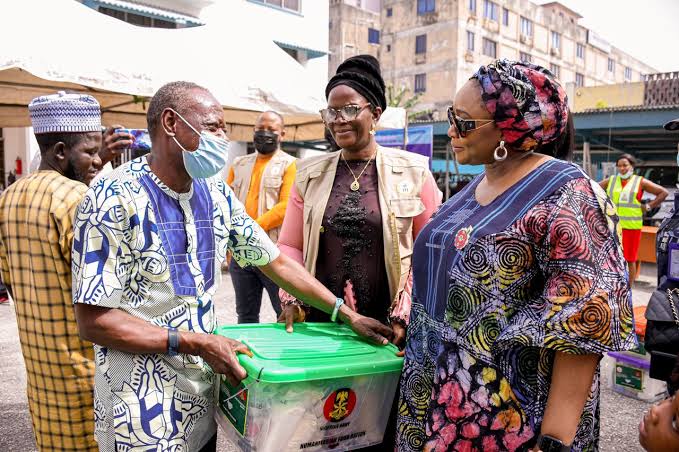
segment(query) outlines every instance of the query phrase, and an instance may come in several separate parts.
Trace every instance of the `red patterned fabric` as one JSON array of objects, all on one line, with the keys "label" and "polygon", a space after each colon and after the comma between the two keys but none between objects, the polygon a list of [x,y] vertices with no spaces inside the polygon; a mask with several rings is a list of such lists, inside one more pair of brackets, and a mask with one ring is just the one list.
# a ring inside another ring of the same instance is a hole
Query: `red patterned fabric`
[{"label": "red patterned fabric", "polygon": [[506,144],[516,150],[529,151],[553,142],[564,133],[568,120],[569,113],[567,95],[552,73],[542,67],[524,62],[516,62],[503,59],[482,67],[471,77],[478,80],[483,91],[482,98],[488,111],[493,115],[496,124],[501,131]]}]

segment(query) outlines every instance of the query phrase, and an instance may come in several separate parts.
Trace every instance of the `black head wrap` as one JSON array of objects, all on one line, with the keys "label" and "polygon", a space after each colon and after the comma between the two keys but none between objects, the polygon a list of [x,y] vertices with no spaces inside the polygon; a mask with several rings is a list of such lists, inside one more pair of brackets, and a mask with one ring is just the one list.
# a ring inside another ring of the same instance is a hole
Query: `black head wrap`
[{"label": "black head wrap", "polygon": [[370,55],[358,55],[347,59],[338,66],[336,73],[329,81],[326,87],[325,94],[327,99],[331,90],[335,87],[341,85],[349,86],[365,97],[373,106],[379,107],[384,111],[387,107],[387,103],[385,93],[385,84],[381,74],[380,66],[378,60],[374,57]]}]

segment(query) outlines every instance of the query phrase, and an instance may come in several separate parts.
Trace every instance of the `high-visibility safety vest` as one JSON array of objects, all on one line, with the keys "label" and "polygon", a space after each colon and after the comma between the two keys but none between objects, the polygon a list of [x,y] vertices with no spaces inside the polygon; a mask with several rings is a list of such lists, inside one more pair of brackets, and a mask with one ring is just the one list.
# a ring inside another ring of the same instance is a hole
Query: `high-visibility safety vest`
[{"label": "high-visibility safety vest", "polygon": [[634,230],[638,230],[642,229],[643,223],[643,215],[640,201],[637,196],[641,185],[642,177],[637,175],[633,175],[624,187],[622,185],[622,178],[618,175],[614,175],[609,178],[607,191],[608,195],[616,207],[620,223],[622,229]]}]

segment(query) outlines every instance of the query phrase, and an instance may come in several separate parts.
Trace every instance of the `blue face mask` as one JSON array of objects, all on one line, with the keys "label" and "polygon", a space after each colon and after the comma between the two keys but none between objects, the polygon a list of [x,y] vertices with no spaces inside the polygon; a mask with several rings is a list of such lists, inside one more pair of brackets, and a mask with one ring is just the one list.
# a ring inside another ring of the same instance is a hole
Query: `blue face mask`
[{"label": "blue face mask", "polygon": [[227,158],[230,142],[224,139],[215,136],[205,131],[199,133],[195,128],[178,113],[173,110],[177,116],[189,126],[194,132],[200,136],[198,147],[195,151],[188,151],[179,143],[175,136],[172,137],[176,143],[183,151],[183,160],[186,171],[193,179],[204,179],[212,177],[221,171],[225,165]]}]

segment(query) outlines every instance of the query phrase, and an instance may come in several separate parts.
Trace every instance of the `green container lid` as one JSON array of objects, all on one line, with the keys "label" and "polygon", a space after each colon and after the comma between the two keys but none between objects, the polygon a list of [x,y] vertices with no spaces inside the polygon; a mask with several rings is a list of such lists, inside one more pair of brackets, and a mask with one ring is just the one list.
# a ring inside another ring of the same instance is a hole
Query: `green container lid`
[{"label": "green container lid", "polygon": [[287,333],[283,323],[272,324],[247,324],[222,326],[215,329],[215,334],[239,340],[248,346],[253,352],[253,359],[246,355],[239,355],[239,361],[248,373],[248,381],[259,376],[260,381],[272,383],[284,383],[385,373],[401,372],[404,359],[396,356],[397,349],[394,345],[376,346],[361,340],[348,326],[331,323],[295,323],[293,333]]}]

